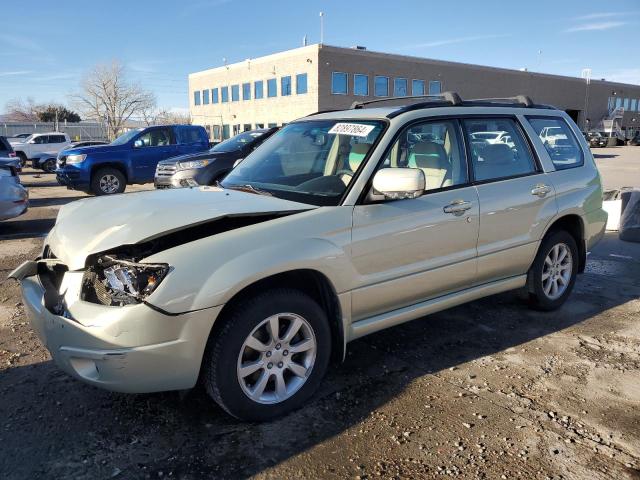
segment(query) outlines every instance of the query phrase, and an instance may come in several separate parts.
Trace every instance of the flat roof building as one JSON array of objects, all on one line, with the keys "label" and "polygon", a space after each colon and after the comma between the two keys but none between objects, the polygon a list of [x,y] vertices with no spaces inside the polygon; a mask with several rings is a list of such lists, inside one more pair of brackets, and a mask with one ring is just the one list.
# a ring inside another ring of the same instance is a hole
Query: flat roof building
[{"label": "flat roof building", "polygon": [[[550,104],[564,110],[585,130],[605,130],[610,124],[631,136],[640,129],[640,86],[599,80],[555,75],[428,59],[369,51],[362,47],[346,48],[316,44],[189,74],[190,113],[195,124],[204,125],[214,139],[226,138],[245,130],[285,124],[293,120],[321,110],[346,109],[354,102],[390,97],[436,94],[446,91],[456,91],[463,99],[528,95],[537,103]],[[384,106],[412,102],[395,99]]]}]

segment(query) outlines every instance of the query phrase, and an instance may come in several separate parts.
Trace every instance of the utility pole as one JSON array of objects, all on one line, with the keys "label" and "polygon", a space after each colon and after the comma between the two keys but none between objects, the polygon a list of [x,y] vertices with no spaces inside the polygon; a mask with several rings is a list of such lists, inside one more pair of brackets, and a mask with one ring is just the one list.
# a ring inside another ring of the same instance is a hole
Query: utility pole
[{"label": "utility pole", "polygon": [[320,21],[320,43],[321,45],[324,44],[324,24],[323,20],[324,18],[324,14],[322,11],[319,13]]}]

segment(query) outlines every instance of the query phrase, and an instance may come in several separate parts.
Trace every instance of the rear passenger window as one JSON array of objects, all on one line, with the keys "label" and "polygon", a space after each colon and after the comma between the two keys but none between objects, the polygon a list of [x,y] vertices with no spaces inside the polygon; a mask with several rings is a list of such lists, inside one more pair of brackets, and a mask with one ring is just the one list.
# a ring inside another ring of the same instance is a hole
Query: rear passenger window
[{"label": "rear passenger window", "polygon": [[564,169],[581,166],[584,162],[583,153],[575,137],[567,123],[562,118],[538,117],[527,117],[529,122],[541,140],[547,151],[556,169]]},{"label": "rear passenger window", "polygon": [[509,118],[484,118],[482,119],[468,119],[463,121],[464,128],[471,153],[471,158],[475,179],[479,181],[486,181],[526,175],[536,172],[536,165],[528,145],[515,121]]},{"label": "rear passenger window", "polygon": [[435,190],[450,187],[467,183],[467,169],[458,133],[459,129],[457,122],[449,120],[443,121],[431,121],[411,125],[403,130],[389,151],[381,167],[386,168],[415,168],[420,169],[425,173],[426,190]]}]

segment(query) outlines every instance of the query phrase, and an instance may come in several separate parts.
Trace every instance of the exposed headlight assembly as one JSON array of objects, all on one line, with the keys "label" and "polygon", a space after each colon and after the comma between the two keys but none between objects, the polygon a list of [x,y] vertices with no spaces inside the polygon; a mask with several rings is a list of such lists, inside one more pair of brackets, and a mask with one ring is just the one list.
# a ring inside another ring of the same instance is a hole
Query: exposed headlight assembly
[{"label": "exposed headlight assembly", "polygon": [[90,301],[95,300],[105,305],[118,306],[140,303],[153,292],[169,272],[170,267],[166,264],[160,264],[140,263],[117,257],[113,255],[103,255],[97,259],[95,266],[91,269],[85,277],[84,298]]},{"label": "exposed headlight assembly", "polygon": [[76,154],[74,155],[68,155],[66,158],[66,163],[69,164],[77,164],[83,162],[86,158],[86,154]]},{"label": "exposed headlight assembly", "polygon": [[183,169],[181,170],[187,169],[202,168],[206,166],[210,163],[210,160],[195,160],[193,161],[179,162],[179,169]]}]

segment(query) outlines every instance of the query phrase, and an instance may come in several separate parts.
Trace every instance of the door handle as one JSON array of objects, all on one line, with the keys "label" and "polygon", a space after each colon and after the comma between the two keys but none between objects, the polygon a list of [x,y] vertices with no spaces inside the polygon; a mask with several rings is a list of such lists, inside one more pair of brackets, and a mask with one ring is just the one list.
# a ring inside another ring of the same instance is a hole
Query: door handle
[{"label": "door handle", "polygon": [[531,190],[531,194],[540,197],[545,197],[550,191],[551,193],[551,188],[548,186],[544,184],[538,184]]},{"label": "door handle", "polygon": [[472,208],[472,203],[467,201],[461,200],[457,200],[448,205],[443,208],[444,213],[448,213],[456,215],[462,215],[466,211]]}]

